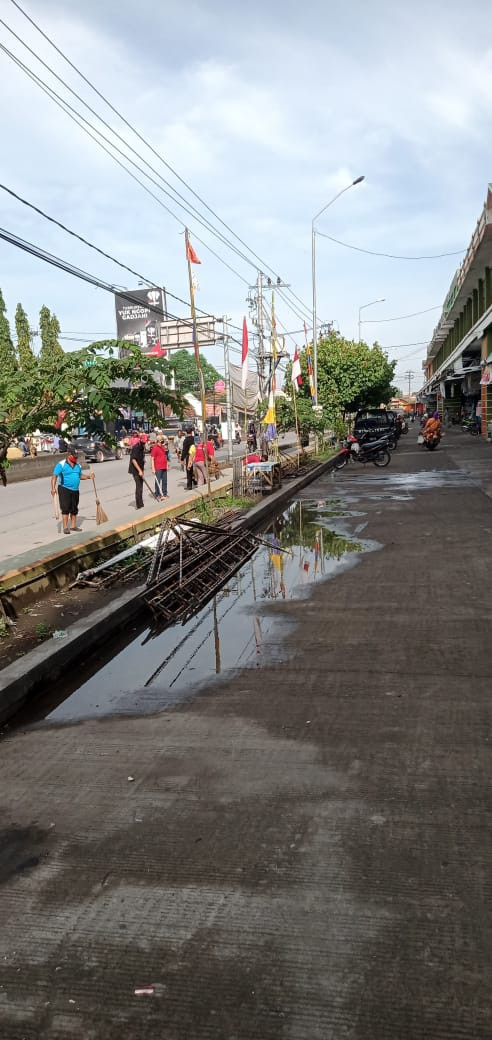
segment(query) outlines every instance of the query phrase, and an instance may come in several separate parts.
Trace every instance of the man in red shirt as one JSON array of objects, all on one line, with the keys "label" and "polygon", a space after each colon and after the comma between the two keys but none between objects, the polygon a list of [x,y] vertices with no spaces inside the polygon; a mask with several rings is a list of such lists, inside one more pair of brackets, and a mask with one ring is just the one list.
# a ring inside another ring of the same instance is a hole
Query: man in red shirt
[{"label": "man in red shirt", "polygon": [[158,434],[156,442],[151,449],[151,465],[155,480],[155,494],[161,501],[168,497],[167,485],[168,454],[164,434]]}]

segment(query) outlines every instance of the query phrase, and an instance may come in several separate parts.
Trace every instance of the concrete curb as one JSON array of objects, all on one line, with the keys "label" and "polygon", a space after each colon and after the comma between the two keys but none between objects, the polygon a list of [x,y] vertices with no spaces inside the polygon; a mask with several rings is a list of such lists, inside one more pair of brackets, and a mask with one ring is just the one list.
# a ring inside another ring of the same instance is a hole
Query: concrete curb
[{"label": "concrete curb", "polygon": [[[73,665],[83,656],[87,657],[94,650],[117,632],[121,625],[132,619],[143,609],[136,589],[126,591],[116,600],[70,626],[67,637],[59,640],[49,640],[0,671],[0,723],[5,722],[24,706],[30,697],[46,683],[58,679],[67,664]],[[320,464],[305,474],[289,482],[289,486],[280,490],[264,499],[236,521],[233,526],[253,529],[268,515],[276,512],[298,492],[333,467],[333,457]]]}]

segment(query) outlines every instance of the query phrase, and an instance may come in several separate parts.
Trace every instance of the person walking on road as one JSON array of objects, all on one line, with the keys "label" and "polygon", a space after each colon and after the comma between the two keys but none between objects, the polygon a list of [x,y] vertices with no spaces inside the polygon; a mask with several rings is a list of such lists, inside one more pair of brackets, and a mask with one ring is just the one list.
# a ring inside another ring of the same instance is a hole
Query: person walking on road
[{"label": "person walking on road", "polygon": [[191,458],[191,465],[189,465],[190,459],[190,451],[193,446],[194,448],[194,436],[193,432],[188,432],[183,440],[181,460],[185,468],[187,479],[187,490],[192,490],[193,484],[193,461]]},{"label": "person walking on road", "polygon": [[177,434],[175,445],[175,450],[178,462],[183,469],[182,460],[182,449],[184,438],[184,432],[180,429]]},{"label": "person walking on road", "polygon": [[68,535],[73,531],[79,531],[82,529],[77,524],[77,520],[79,501],[79,491],[80,481],[94,478],[94,473],[83,474],[77,459],[77,452],[69,446],[66,459],[57,463],[54,469],[51,481],[51,493],[53,497],[58,493],[63,525],[63,534]]},{"label": "person walking on road", "polygon": [[206,449],[201,437],[195,447],[194,464],[196,470],[198,485],[202,485],[206,483],[207,475],[205,452]]},{"label": "person walking on road", "polygon": [[133,476],[135,483],[135,504],[137,509],[143,508],[143,474],[145,463],[145,445],[147,438],[147,434],[140,434],[138,440],[137,439],[131,448],[129,466],[129,473]]},{"label": "person walking on road", "polygon": [[156,443],[152,446],[150,454],[152,471],[155,479],[155,495],[162,500],[168,497],[167,486],[168,454],[167,444],[165,442],[165,437],[162,433],[158,433]]}]

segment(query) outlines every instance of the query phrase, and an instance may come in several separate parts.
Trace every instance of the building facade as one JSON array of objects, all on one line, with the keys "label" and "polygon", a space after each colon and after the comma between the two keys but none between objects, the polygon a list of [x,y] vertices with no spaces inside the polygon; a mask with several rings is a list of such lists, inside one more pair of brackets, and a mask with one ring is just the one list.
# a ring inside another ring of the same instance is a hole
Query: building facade
[{"label": "building facade", "polygon": [[427,408],[437,408],[446,421],[455,421],[463,416],[481,416],[481,431],[484,437],[492,432],[492,184],[488,185],[487,198],[464,259],[454,277],[444,303],[440,320],[434,331],[423,366],[425,373],[425,382],[419,396]]}]

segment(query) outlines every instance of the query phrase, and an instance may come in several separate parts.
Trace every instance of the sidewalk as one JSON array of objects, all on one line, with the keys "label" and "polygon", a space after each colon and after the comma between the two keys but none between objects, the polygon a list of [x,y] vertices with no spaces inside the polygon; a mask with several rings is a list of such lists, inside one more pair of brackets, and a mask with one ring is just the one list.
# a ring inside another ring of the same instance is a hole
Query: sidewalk
[{"label": "sidewalk", "polygon": [[[189,501],[193,494],[186,491],[186,477],[174,460],[168,472],[168,499],[162,503],[155,501],[144,486],[144,509],[137,511],[135,507],[134,483],[128,472],[128,459],[117,462],[109,462],[92,467],[95,477],[98,496],[109,518],[108,524],[96,526],[95,499],[92,481],[82,481],[80,489],[79,523],[83,533],[63,537],[61,520],[55,521],[50,488],[50,477],[6,486],[0,497],[0,574],[11,568],[13,558],[27,552],[33,558],[57,545],[65,551],[69,542],[83,543],[96,534],[101,535],[125,523],[132,523],[167,507]],[[153,491],[154,481],[148,465],[144,474]],[[213,490],[217,482],[213,480],[211,484]],[[230,469],[225,476],[230,480]]]}]

